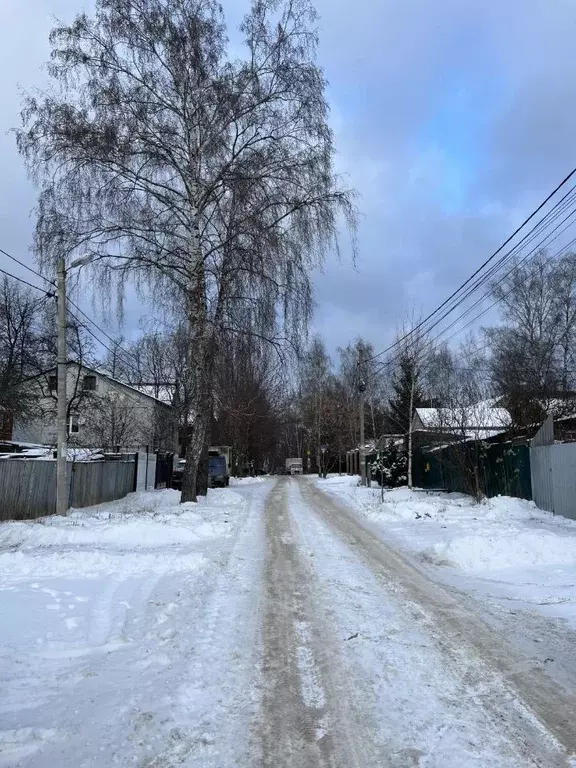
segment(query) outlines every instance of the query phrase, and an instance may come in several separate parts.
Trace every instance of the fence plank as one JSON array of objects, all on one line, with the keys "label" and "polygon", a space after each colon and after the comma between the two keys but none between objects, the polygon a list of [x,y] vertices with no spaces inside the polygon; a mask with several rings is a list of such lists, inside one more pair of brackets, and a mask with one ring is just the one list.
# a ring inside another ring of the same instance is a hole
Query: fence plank
[{"label": "fence plank", "polygon": [[78,462],[73,465],[73,475],[71,497],[71,506],[78,508],[115,500],[122,498],[133,491],[134,485],[135,462],[133,458],[119,461]]},{"label": "fence plank", "polygon": [[[56,463],[52,461],[43,461],[19,459],[2,459],[0,463],[0,521],[20,519],[31,519],[54,514],[56,506]],[[78,462],[67,464],[70,480],[70,506],[78,508],[120,499],[133,491],[135,478],[136,464],[133,456],[127,455],[118,461]]]},{"label": "fence plank", "polygon": [[49,461],[35,461],[12,459],[5,459],[0,462],[0,520],[35,518],[55,513],[56,500],[55,495],[55,462]]},{"label": "fence plank", "polygon": [[553,509],[554,513],[576,520],[576,444],[572,443],[551,445]]},{"label": "fence plank", "polygon": [[505,443],[487,444],[480,441],[467,441],[427,452],[422,448],[417,455],[415,462],[415,483],[425,488],[438,488],[452,492],[475,494],[479,491],[489,497],[500,495],[509,495],[528,499],[532,498],[530,470],[530,452],[526,446],[514,446]]},{"label": "fence plank", "polygon": [[532,479],[533,500],[539,508],[547,511],[554,512],[553,484],[552,471],[552,450],[553,446],[544,445],[530,447],[531,481]]}]

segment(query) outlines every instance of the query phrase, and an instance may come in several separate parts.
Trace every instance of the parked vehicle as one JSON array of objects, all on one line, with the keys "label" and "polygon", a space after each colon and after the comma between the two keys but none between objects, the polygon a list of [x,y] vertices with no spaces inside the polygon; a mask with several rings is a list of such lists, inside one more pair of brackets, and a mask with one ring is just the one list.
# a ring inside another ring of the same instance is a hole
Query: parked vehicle
[{"label": "parked vehicle", "polygon": [[286,470],[287,474],[294,475],[299,475],[303,474],[303,460],[300,458],[286,458]]},{"label": "parked vehicle", "polygon": [[[229,466],[230,456],[230,449],[227,447],[210,447],[209,450],[208,482],[210,487],[228,487],[230,476]],[[183,476],[186,460],[183,458],[176,461],[172,476],[172,488],[178,490],[182,489]]]},{"label": "parked vehicle", "polygon": [[225,456],[209,456],[209,481],[210,487],[228,487],[229,483],[229,477],[226,458]]},{"label": "parked vehicle", "polygon": [[177,490],[181,490],[182,486],[185,463],[186,463],[185,459],[178,459],[174,465],[172,476],[172,488]]}]

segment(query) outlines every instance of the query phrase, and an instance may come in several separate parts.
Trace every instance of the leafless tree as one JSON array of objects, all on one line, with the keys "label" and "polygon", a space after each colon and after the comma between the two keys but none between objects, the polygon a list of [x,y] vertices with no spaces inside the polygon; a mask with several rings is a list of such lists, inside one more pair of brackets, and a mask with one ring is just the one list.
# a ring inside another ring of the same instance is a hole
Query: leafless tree
[{"label": "leafless tree", "polygon": [[384,408],[386,378],[379,375],[380,362],[375,356],[374,346],[359,336],[353,344],[349,343],[346,347],[338,349],[340,361],[339,377],[344,387],[348,397],[348,407],[350,436],[349,441],[350,447],[357,445],[359,441],[358,428],[358,408],[359,362],[361,365],[361,372],[365,387],[365,401],[369,414],[367,436],[376,441],[382,433],[385,425]]},{"label": "leafless tree", "polygon": [[408,468],[407,469],[408,485],[411,489],[413,482],[413,424],[414,410],[425,398],[423,387],[426,375],[426,369],[433,349],[424,329],[418,328],[418,323],[413,320],[406,322],[398,334],[398,341],[392,360],[395,370],[392,380],[392,394],[389,401],[389,412],[390,420],[399,431],[407,435]]},{"label": "leafless tree", "polygon": [[46,299],[32,294],[31,290],[21,286],[18,282],[5,276],[0,282],[0,417],[8,422],[16,419],[23,423],[35,415],[37,410],[37,402],[23,382],[34,373],[39,350],[39,326],[42,304]]},{"label": "leafless tree", "polygon": [[[36,401],[40,401],[44,404],[41,416],[44,420],[55,416],[57,405],[56,373],[57,355],[57,331],[56,314],[57,310],[55,302],[42,304],[38,331],[37,352],[34,362],[33,379],[27,386]],[[93,367],[96,363],[95,348],[93,339],[82,325],[71,316],[67,326],[68,360],[69,364],[67,395],[67,422],[69,430],[72,416],[77,413],[82,403],[90,395],[83,385],[85,372],[81,366]]]},{"label": "leafless tree", "polygon": [[35,246],[45,263],[53,263],[55,255],[81,249],[97,256],[105,282],[133,280],[153,286],[157,296],[175,303],[183,318],[187,340],[183,384],[188,394],[186,409],[191,433],[181,499],[195,500],[196,475],[210,419],[214,351],[222,326],[240,332],[236,322],[238,308],[250,310],[250,331],[275,338],[279,322],[293,342],[300,340],[312,307],[309,271],[333,244],[342,219],[354,226],[354,214],[350,192],[343,188],[332,170],[333,140],[328,124],[324,77],[315,60],[317,41],[314,9],[308,0],[254,0],[242,26],[247,56],[231,59],[226,52],[226,27],[217,0],[97,0],[95,16],[79,15],[71,26],[57,26],[51,33],[52,56],[49,71],[57,87],[47,95],[26,98],[18,143],[31,172],[41,185]]},{"label": "leafless tree", "polygon": [[546,414],[562,415],[566,409],[573,411],[574,402],[570,402],[576,378],[574,350],[576,339],[576,254],[568,253],[558,259],[552,259],[544,252],[539,252],[528,260],[515,262],[512,269],[493,286],[493,292],[500,304],[502,324],[485,330],[491,346],[491,364],[494,382],[500,394],[504,396],[518,426],[536,423]]},{"label": "leafless tree", "polygon": [[214,392],[214,416],[211,432],[213,444],[231,445],[235,472],[243,474],[253,469],[270,471],[280,465],[287,456],[280,452],[280,435],[288,416],[288,406],[285,383],[285,366],[269,345],[251,335],[240,338],[224,333],[215,365]]},{"label": "leafless tree", "polygon": [[309,450],[315,455],[317,471],[320,477],[324,474],[324,466],[322,446],[327,444],[328,437],[327,433],[329,400],[329,392],[332,382],[331,362],[322,339],[315,335],[301,360],[300,373],[301,408],[304,422],[307,428],[309,439]]}]

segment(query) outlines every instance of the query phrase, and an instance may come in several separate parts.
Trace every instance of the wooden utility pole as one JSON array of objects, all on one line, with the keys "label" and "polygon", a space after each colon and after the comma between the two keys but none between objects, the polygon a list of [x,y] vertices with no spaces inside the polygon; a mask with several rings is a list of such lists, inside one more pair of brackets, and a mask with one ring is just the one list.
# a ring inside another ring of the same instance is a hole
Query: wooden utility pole
[{"label": "wooden utility pole", "polygon": [[366,386],[363,375],[363,369],[362,364],[361,353],[359,350],[358,365],[358,370],[359,410],[360,432],[360,438],[359,455],[360,467],[361,483],[364,487],[366,484],[366,466],[364,453],[365,441],[365,396]]},{"label": "wooden utility pole", "polygon": [[69,489],[67,479],[67,354],[66,327],[66,274],[65,261],[63,257],[58,260],[58,340],[57,363],[57,454],[56,477],[56,515],[65,515],[68,509],[69,495]]}]

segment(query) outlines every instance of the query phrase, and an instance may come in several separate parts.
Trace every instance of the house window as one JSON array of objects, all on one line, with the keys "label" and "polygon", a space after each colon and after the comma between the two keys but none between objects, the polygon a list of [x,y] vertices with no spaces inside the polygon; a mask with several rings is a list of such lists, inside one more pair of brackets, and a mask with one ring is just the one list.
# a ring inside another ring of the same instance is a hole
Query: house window
[{"label": "house window", "polygon": [[57,377],[56,375],[52,375],[48,377],[48,382],[49,392],[53,392],[57,390]]},{"label": "house window", "polygon": [[97,382],[96,376],[92,375],[85,375],[83,381],[83,390],[88,391],[95,391]]},{"label": "house window", "polygon": [[71,416],[70,419],[70,428],[69,430],[70,434],[79,432],[79,424],[78,417],[76,416]]}]

